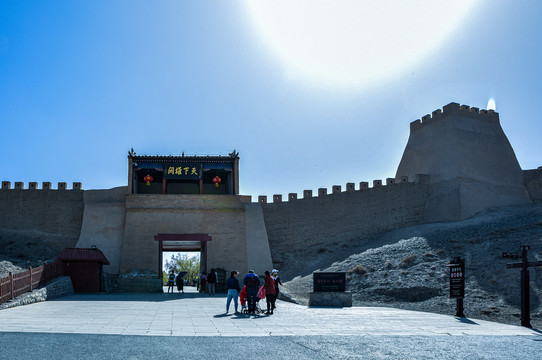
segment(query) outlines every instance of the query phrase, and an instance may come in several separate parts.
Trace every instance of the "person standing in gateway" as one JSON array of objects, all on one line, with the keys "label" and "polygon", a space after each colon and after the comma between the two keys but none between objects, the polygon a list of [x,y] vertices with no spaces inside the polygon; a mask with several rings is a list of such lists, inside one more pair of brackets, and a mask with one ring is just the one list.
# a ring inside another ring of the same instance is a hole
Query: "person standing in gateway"
[{"label": "person standing in gateway", "polygon": [[185,273],[181,272],[180,271],[176,278],[176,283],[179,294],[182,291],[184,294],[184,282],[183,277]]},{"label": "person standing in gateway", "polygon": [[171,270],[168,279],[168,293],[169,293],[171,289],[171,293],[173,293],[173,291],[176,275],[175,277],[174,270]]},{"label": "person standing in gateway", "polygon": [[208,275],[207,276],[208,288],[209,296],[215,296],[216,287],[217,279],[217,275],[214,269],[215,268],[211,269]]},{"label": "person standing in gateway", "polygon": [[207,281],[207,276],[205,272],[202,272],[202,273],[200,277],[199,286],[199,290],[201,293],[205,293],[206,289]]}]

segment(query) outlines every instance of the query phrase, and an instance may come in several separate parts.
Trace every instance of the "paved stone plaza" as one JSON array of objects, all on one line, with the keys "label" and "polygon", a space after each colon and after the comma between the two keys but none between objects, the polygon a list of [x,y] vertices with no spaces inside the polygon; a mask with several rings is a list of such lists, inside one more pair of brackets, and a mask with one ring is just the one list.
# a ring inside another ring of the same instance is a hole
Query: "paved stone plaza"
[{"label": "paved stone plaza", "polygon": [[[362,307],[340,308],[311,308],[278,300],[275,315],[258,315],[234,314],[233,302],[229,314],[225,314],[226,297],[222,293],[214,297],[193,292],[182,294],[176,293],[170,294],[149,293],[103,294],[76,294],[59,299],[0,311],[0,332],[30,332],[161,336],[287,336],[326,335],[480,335],[539,335],[537,331],[517,326],[505,325],[481,320],[459,319],[452,316],[402,310],[390,308]],[[456,309],[450,309],[451,314]]]},{"label": "paved stone plaza", "polygon": [[313,308],[280,301],[274,316],[234,314],[233,303],[229,314],[225,314],[226,297],[222,294],[212,297],[191,291],[184,294],[173,293],[77,294],[55,300],[7,309],[0,311],[0,359],[126,359],[237,359],[248,353],[270,358],[291,359],[332,359],[337,358],[390,359],[507,359],[511,358],[538,359],[542,346],[542,335],[538,330],[471,319],[460,319],[452,316],[385,308],[363,307],[339,308]]}]

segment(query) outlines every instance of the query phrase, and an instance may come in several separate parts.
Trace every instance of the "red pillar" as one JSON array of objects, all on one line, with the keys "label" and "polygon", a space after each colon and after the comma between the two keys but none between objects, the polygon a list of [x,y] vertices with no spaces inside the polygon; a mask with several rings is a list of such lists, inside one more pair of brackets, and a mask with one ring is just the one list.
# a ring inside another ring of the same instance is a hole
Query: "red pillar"
[{"label": "red pillar", "polygon": [[14,287],[13,276],[12,272],[9,272],[10,286],[10,295],[11,295],[10,299],[13,299],[14,297]]},{"label": "red pillar", "polygon": [[[162,281],[162,272],[163,252],[162,240],[160,240],[159,243],[159,257],[158,272],[161,283]],[[163,283],[162,284],[163,286]]]}]

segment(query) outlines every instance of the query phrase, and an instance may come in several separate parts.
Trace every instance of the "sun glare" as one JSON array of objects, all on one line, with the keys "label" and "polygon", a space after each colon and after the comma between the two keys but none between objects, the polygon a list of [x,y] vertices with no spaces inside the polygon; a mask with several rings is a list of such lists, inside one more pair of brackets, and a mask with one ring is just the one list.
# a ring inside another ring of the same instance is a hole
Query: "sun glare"
[{"label": "sun glare", "polygon": [[258,36],[273,55],[283,64],[288,77],[306,82],[312,85],[348,89],[358,89],[394,77],[407,70],[434,51],[458,28],[477,0],[458,0],[454,1],[426,0],[407,1],[385,0],[374,1],[352,0],[331,1],[315,0],[276,0],[274,1],[244,1],[245,7],[250,20],[256,30]]},{"label": "sun glare", "polygon": [[496,103],[494,98],[490,98],[487,105],[487,110],[495,110],[496,112]]}]

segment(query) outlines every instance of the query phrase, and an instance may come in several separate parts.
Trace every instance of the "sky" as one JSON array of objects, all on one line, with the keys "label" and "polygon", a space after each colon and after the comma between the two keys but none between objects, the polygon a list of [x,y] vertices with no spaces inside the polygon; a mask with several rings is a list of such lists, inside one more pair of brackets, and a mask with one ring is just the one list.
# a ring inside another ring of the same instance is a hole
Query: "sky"
[{"label": "sky", "polygon": [[542,90],[542,24],[542,3],[534,0],[503,1],[471,0],[443,1],[430,0],[402,2],[392,1],[162,1],[136,0],[22,1],[0,0],[0,179],[4,181],[52,182],[82,183],[84,189],[104,189],[127,185],[127,154],[132,147],[138,155],[226,155],[236,148],[240,157],[240,194],[254,196],[295,193],[346,184],[394,177],[409,135],[409,123],[451,102],[482,108],[495,107],[522,169],[542,167],[540,105]]}]

